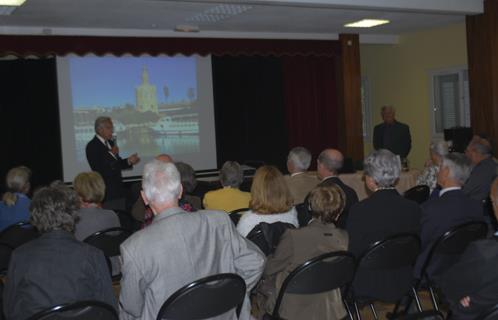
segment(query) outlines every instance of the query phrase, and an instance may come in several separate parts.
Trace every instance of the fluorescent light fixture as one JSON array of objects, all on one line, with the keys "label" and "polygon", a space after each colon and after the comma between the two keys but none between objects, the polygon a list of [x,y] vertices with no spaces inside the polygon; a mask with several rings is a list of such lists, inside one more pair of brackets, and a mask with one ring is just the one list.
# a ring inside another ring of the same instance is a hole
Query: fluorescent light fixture
[{"label": "fluorescent light fixture", "polygon": [[0,6],[20,6],[27,0],[0,0]]},{"label": "fluorescent light fixture", "polygon": [[389,23],[391,22],[389,20],[371,19],[364,19],[362,20],[350,23],[343,25],[346,27],[366,28],[368,28],[373,27]]}]

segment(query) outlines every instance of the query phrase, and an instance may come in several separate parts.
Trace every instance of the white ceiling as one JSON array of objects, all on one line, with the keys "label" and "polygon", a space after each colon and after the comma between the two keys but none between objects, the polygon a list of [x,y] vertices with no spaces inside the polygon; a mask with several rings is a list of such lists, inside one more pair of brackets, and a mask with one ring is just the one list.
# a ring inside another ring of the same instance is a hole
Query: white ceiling
[{"label": "white ceiling", "polygon": [[[279,38],[286,39],[337,39],[338,33],[360,33],[361,42],[395,43],[399,34],[417,30],[448,25],[464,21],[465,15],[481,13],[483,9],[482,0],[307,0],[201,1],[132,0],[27,0],[24,5],[17,9],[10,16],[0,16],[0,34],[93,35],[183,37]],[[375,18],[392,20],[390,24],[369,29],[352,29],[342,27],[346,23],[364,18]],[[190,33],[173,31],[177,25],[187,25],[199,28],[200,32]]]}]

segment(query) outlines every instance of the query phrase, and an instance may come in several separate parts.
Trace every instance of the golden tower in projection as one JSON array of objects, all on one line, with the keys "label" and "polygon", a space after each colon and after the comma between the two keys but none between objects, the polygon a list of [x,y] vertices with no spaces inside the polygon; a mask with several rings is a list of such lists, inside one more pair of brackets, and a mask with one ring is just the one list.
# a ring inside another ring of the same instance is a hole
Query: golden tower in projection
[{"label": "golden tower in projection", "polygon": [[156,86],[149,83],[149,78],[146,66],[144,67],[142,73],[142,83],[136,87],[136,107],[139,112],[143,112],[150,111],[158,114],[158,103],[156,91]]}]

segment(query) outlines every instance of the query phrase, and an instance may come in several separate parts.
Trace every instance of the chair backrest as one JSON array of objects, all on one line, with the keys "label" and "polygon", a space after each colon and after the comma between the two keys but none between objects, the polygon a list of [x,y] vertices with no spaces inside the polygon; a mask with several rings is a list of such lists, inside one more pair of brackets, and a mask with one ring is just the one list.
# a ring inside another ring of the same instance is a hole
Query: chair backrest
[{"label": "chair backrest", "polygon": [[478,221],[479,222],[469,222],[452,228],[437,239],[432,246],[422,268],[422,275],[426,275],[427,269],[431,262],[432,258],[436,255],[458,255],[462,254],[468,245],[472,242],[486,237],[488,228],[486,223]]},{"label": "chair backrest", "polygon": [[236,227],[240,219],[242,215],[242,213],[251,210],[248,208],[241,208],[239,209],[234,210],[230,212],[229,211],[229,216],[233,223],[234,223]]},{"label": "chair backrest", "polygon": [[417,235],[406,233],[402,233],[387,238],[387,239],[373,243],[359,259],[357,267],[358,271],[364,269],[374,270],[379,269],[387,270],[390,269],[397,269],[414,265],[421,249],[420,240]]},{"label": "chair backrest", "polygon": [[350,253],[345,251],[337,251],[320,255],[305,262],[292,271],[285,279],[279,291],[273,312],[273,317],[279,318],[279,311],[283,298],[286,293],[297,294],[314,294],[326,292],[349,285],[353,279],[356,265],[354,256]]},{"label": "chair backrest", "polygon": [[72,319],[75,320],[86,320],[90,319],[95,320],[118,320],[118,316],[114,308],[107,304],[99,301],[82,301],[78,302],[55,306],[31,316],[28,320]]},{"label": "chair backrest", "polygon": [[9,245],[4,243],[0,243],[0,275],[5,274],[8,268],[12,252],[14,249]]},{"label": "chair backrest", "polygon": [[427,310],[429,311],[424,311],[406,315],[404,314],[390,319],[395,320],[402,320],[400,319],[407,320],[443,320],[445,319],[442,313],[438,311],[434,310]]},{"label": "chair backrest", "polygon": [[126,229],[119,227],[115,227],[96,232],[83,240],[85,242],[102,250],[105,256],[109,257],[118,256],[120,255],[120,247],[121,243],[125,241],[132,233],[132,232]]},{"label": "chair backrest", "polygon": [[0,242],[7,244],[13,248],[16,248],[27,242],[37,238],[40,235],[37,229],[28,222],[20,222],[10,226],[3,230],[0,234]]},{"label": "chair backrest", "polygon": [[489,310],[488,310],[481,315],[481,316],[476,319],[479,320],[497,320],[498,318],[498,304],[494,306]]},{"label": "chair backrest", "polygon": [[416,202],[420,204],[428,200],[428,199],[430,195],[430,188],[426,185],[417,185],[404,192],[404,196],[405,198]]},{"label": "chair backrest", "polygon": [[241,305],[244,299],[246,292],[246,285],[244,280],[238,275],[229,273],[224,273],[203,278],[193,282],[181,288],[168,298],[162,306],[157,316],[157,320],[164,319],[187,320],[205,319],[217,316],[225,313]]},{"label": "chair backrest", "polygon": [[257,245],[265,255],[269,255],[274,252],[278,244],[283,233],[289,228],[293,229],[295,228],[292,224],[281,222],[277,222],[269,224],[264,222],[261,222],[252,229],[247,236],[247,239],[251,241]]}]

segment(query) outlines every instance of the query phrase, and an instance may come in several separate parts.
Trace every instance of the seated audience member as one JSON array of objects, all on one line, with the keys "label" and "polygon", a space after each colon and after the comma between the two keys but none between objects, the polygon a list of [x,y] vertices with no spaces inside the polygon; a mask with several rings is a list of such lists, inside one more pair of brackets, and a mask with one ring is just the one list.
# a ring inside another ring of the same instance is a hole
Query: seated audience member
[{"label": "seated audience member", "polygon": [[293,201],[290,192],[280,171],[275,166],[263,166],[258,168],[253,179],[251,190],[251,199],[249,205],[250,210],[242,215],[237,225],[237,229],[242,236],[247,236],[252,229],[261,222],[271,223],[280,222],[289,223],[298,228],[297,212],[293,206]]},{"label": "seated audience member", "polygon": [[446,141],[442,140],[436,140],[431,142],[429,151],[430,153],[430,159],[426,162],[425,167],[421,174],[417,177],[416,184],[419,185],[427,185],[430,189],[430,194],[436,189],[437,185],[437,179],[440,163],[441,165],[442,158],[448,154],[448,145]]},{"label": "seated audience member", "polygon": [[[347,250],[348,236],[346,231],[336,228],[335,225],[345,205],[345,196],[341,188],[335,185],[318,187],[311,191],[309,198],[310,205],[313,213],[313,220],[305,227],[298,229],[289,229],[284,233],[274,254],[269,257],[260,283],[256,292],[256,300],[262,312],[272,313],[280,287],[288,274],[300,265],[310,259],[331,251]],[[342,302],[340,289],[329,292],[312,295],[286,295],[280,310],[280,315],[287,320],[313,319],[342,319],[347,315]]]},{"label": "seated audience member", "polygon": [[205,209],[214,210],[219,210],[229,212],[239,209],[248,207],[251,197],[250,193],[239,190],[239,187],[243,181],[243,172],[239,164],[234,161],[228,161],[223,164],[219,174],[219,178],[222,188],[214,191],[207,192],[204,197],[203,203]]},{"label": "seated audience member", "polygon": [[[145,165],[142,184],[144,201],[149,204],[155,216],[150,226],[134,234],[121,245],[121,255],[123,260],[120,299],[120,319],[155,319],[162,304],[176,291],[190,282],[215,274],[228,272],[238,274],[246,281],[248,293],[254,287],[262,273],[265,260],[263,254],[249,241],[239,235],[229,217],[224,212],[202,211],[188,213],[179,207],[178,203],[182,190],[179,172],[173,164],[155,160]],[[239,319],[250,319],[250,305],[247,296]],[[235,310],[225,318],[235,319]]]},{"label": "seated audience member", "polygon": [[[132,216],[138,221],[143,222],[142,228],[150,225],[154,216],[151,209],[145,204],[143,198],[139,197],[133,206],[132,211]],[[190,212],[195,211],[194,207],[188,202],[184,198],[182,193],[182,197],[179,200],[180,207],[186,211]],[[169,155],[165,154],[161,154],[155,157],[156,160],[161,161],[165,163],[173,163],[172,159]]]},{"label": "seated audience member", "polygon": [[0,203],[0,231],[2,231],[9,226],[22,221],[29,221],[29,210],[30,200],[27,195],[30,190],[30,183],[31,171],[27,167],[19,166],[8,171],[6,178],[6,182],[7,192],[5,192]]},{"label": "seated audience member", "polygon": [[181,183],[183,187],[183,192],[182,197],[180,200],[181,203],[189,204],[191,206],[191,210],[186,211],[194,211],[202,209],[201,199],[197,196],[191,194],[195,189],[197,185],[197,181],[194,169],[189,164],[182,162],[175,162],[175,165],[178,170],[180,174],[181,179]]},{"label": "seated audience member", "polygon": [[[356,257],[360,257],[372,244],[399,233],[407,233],[420,234],[420,209],[417,203],[406,199],[399,194],[394,186],[399,177],[401,169],[400,158],[387,149],[381,149],[371,153],[364,161],[364,167],[365,181],[367,188],[373,192],[370,197],[359,202],[351,207],[347,228],[349,235],[349,249]],[[374,297],[387,301],[397,300],[405,292],[400,292],[401,288],[409,288],[412,280],[412,268],[407,269],[358,273],[353,283],[354,292],[359,296]]]},{"label": "seated audience member", "polygon": [[466,156],[468,157],[474,166],[468,179],[463,187],[463,192],[470,197],[479,201],[483,201],[488,197],[491,184],[496,176],[497,168],[497,164],[493,158],[491,145],[488,140],[481,138],[478,136],[474,136],[465,151]]},{"label": "seated audience member", "polygon": [[[443,275],[441,288],[444,295],[449,303],[452,314],[451,319],[460,320],[471,320],[479,318],[479,316],[485,313],[498,303],[498,274],[496,271],[498,267],[498,235],[496,232],[492,238],[473,242],[467,248],[456,264],[454,265]],[[492,184],[490,197],[493,204],[494,213],[498,219],[498,179]]]},{"label": "seated audience member", "polygon": [[42,233],[40,237],[25,244],[15,250],[12,255],[8,271],[4,294],[4,309],[6,318],[15,320],[26,319],[36,313],[56,305],[85,300],[96,300],[117,307],[107,264],[103,254],[100,250],[75,239],[72,233],[74,229],[76,213],[79,208],[79,201],[75,192],[66,187],[46,187],[39,190],[35,195],[31,204],[31,223]]},{"label": "seated audience member", "polygon": [[[483,211],[482,206],[479,201],[470,198],[463,193],[461,188],[469,176],[471,168],[471,163],[463,154],[453,153],[442,158],[438,175],[437,180],[442,189],[439,193],[439,197],[430,200],[424,203],[421,207],[422,212],[421,219],[421,239],[422,251],[418,258],[415,270],[415,276],[419,279],[422,267],[433,244],[439,237],[452,228],[461,224],[472,221],[483,221]],[[428,270],[428,272],[432,279],[438,282],[439,276],[453,261],[439,257],[434,257]]]},{"label": "seated audience member", "polygon": [[290,174],[284,176],[294,201],[294,205],[296,205],[304,202],[305,198],[308,194],[319,182],[317,176],[307,171],[310,166],[312,157],[310,152],[305,147],[295,147],[289,152],[287,160],[287,168]]},{"label": "seated audience member", "polygon": [[342,154],[340,151],[333,149],[326,149],[319,154],[317,161],[317,168],[318,176],[321,180],[318,186],[325,186],[334,184],[339,186],[342,189],[346,196],[346,202],[343,214],[340,217],[337,223],[337,226],[344,229],[347,223],[350,208],[356,203],[358,202],[358,197],[355,190],[343,183],[341,179],[338,176],[338,171],[342,168],[344,159]]},{"label": "seated audience member", "polygon": [[96,232],[115,227],[120,227],[120,221],[115,212],[101,208],[105,193],[105,184],[100,174],[96,172],[85,172],[77,175],[73,182],[73,186],[80,199],[81,206],[77,213],[78,219],[75,226],[74,234],[76,239],[82,241]]}]

